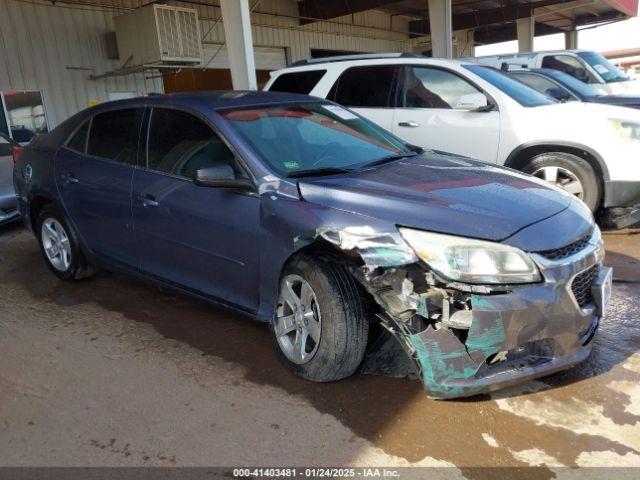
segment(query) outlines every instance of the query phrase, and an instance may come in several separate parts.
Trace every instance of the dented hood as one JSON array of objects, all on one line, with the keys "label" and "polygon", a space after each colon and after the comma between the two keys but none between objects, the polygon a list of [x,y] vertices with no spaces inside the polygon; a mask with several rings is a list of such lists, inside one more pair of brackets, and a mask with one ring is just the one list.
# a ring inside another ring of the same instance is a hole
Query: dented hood
[{"label": "dented hood", "polygon": [[411,158],[335,176],[306,178],[299,180],[300,192],[305,201],[376,218],[393,224],[444,233],[495,241],[503,240],[528,226],[553,216],[566,209],[572,201],[570,196],[538,179],[506,169],[448,154],[429,152]]}]

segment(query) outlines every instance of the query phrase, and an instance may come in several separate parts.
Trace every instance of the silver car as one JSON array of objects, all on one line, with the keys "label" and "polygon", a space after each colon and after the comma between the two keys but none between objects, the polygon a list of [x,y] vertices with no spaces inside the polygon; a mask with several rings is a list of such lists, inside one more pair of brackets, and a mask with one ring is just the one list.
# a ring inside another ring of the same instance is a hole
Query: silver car
[{"label": "silver car", "polygon": [[4,134],[0,132],[0,225],[10,222],[18,218],[17,202],[13,182],[13,148],[21,146]]}]

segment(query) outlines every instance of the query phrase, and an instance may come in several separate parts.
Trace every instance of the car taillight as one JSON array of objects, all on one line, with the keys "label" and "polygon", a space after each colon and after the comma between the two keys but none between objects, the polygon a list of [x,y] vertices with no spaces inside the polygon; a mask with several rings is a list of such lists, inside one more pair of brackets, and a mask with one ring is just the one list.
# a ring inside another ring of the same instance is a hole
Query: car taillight
[{"label": "car taillight", "polygon": [[14,165],[16,164],[20,157],[23,151],[23,147],[19,146],[14,146],[12,150],[12,153]]}]

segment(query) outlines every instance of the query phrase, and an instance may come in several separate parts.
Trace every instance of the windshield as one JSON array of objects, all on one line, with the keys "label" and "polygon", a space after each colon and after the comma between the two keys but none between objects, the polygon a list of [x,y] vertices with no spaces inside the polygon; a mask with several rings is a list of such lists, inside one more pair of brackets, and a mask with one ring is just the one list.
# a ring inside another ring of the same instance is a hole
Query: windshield
[{"label": "windshield", "polygon": [[621,71],[600,54],[595,52],[577,52],[577,54],[587,62],[590,66],[594,68],[603,79],[608,83],[626,81],[630,79]]},{"label": "windshield", "polygon": [[466,68],[502,91],[521,105],[525,107],[534,107],[553,104],[557,102],[549,97],[514,79],[502,72],[491,67],[475,65],[465,65]]},{"label": "windshield", "polygon": [[599,91],[590,85],[581,81],[570,75],[556,70],[550,70],[549,73],[545,73],[556,80],[563,85],[576,92],[581,96],[586,97],[604,96]]},{"label": "windshield", "polygon": [[274,170],[286,176],[295,176],[305,171],[317,171],[320,175],[323,170],[329,173],[352,169],[388,158],[392,159],[399,156],[416,154],[401,141],[377,126],[362,119],[350,111],[337,105],[325,103],[301,103],[292,104],[234,109],[220,112],[230,124],[261,156]]}]

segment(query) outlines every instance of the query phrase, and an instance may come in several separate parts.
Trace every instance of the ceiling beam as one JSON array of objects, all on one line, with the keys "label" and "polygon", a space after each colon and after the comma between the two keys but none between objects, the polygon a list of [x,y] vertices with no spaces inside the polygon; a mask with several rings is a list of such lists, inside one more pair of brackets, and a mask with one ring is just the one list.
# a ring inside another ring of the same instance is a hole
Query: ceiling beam
[{"label": "ceiling beam", "polygon": [[[477,44],[482,45],[517,40],[517,34],[516,25],[515,21],[510,23],[501,25],[489,26],[485,28],[480,28],[475,31],[474,39]],[[535,32],[536,36],[541,36],[563,32],[563,30],[544,23],[535,22]]]},{"label": "ceiling beam", "polygon": [[[568,3],[567,0],[543,0],[524,4],[520,4],[459,14],[454,14],[452,20],[452,27],[454,31],[459,30],[473,28],[500,23],[511,22],[521,18],[525,18],[533,15],[535,9],[547,6]],[[413,36],[425,35],[430,33],[429,20],[426,19],[409,22],[409,30]]]},{"label": "ceiling beam", "polygon": [[299,15],[303,18],[300,21],[301,25],[311,23],[317,20],[325,20],[386,6],[392,4],[400,2],[402,0],[302,0],[298,2]]},{"label": "ceiling beam", "polygon": [[[490,25],[483,28],[476,28],[474,37],[476,44],[482,45],[515,40],[517,36],[515,21],[510,23]],[[610,21],[627,16],[622,13],[614,10],[608,12],[604,12],[597,16],[588,14],[576,16],[573,20],[574,25],[587,25],[591,23],[598,23],[604,21]],[[561,28],[541,22],[535,22],[535,36],[541,36],[565,32],[566,29]]]}]

